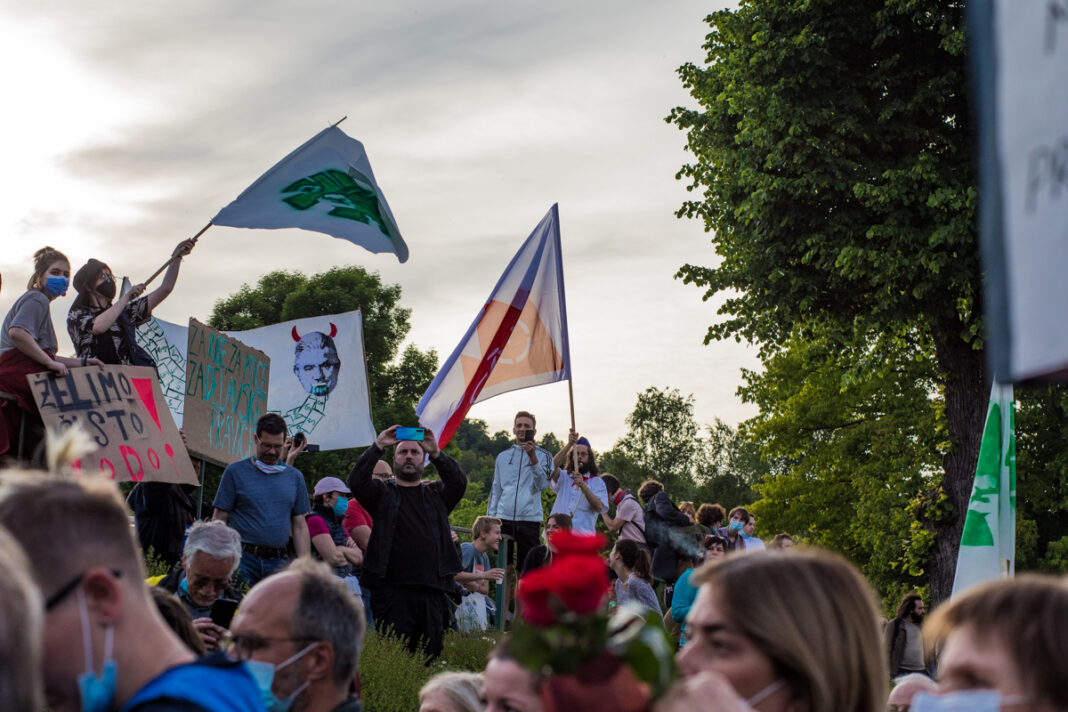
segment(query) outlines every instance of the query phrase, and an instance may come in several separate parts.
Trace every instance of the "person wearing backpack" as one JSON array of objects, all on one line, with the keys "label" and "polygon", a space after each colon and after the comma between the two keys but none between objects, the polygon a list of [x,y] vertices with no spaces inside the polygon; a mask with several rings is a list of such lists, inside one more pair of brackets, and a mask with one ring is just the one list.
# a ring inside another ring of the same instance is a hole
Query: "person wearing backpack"
[{"label": "person wearing backpack", "polygon": [[610,503],[615,506],[615,517],[610,517],[607,512],[601,513],[601,517],[607,528],[613,533],[618,532],[619,540],[632,540],[647,548],[645,532],[645,523],[643,507],[636,497],[627,490],[622,488],[617,478],[610,474],[602,474],[601,478],[606,486]]}]

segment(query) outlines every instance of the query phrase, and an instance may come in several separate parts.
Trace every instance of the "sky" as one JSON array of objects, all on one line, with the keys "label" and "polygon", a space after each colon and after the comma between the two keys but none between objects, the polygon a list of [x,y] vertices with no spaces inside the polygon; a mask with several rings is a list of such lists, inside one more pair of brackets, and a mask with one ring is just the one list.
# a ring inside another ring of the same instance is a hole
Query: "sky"
[{"label": "sky", "polygon": [[[214,302],[276,269],[315,274],[336,265],[358,264],[403,287],[402,305],[413,309],[408,342],[446,358],[459,342],[514,253],[554,202],[559,203],[577,427],[599,449],[608,449],[624,432],[638,393],[653,385],[695,395],[697,421],[737,423],[757,412],[735,396],[743,368],[759,368],[753,347],[731,341],[702,344],[722,297],[702,301],[702,291],[672,277],[683,263],[714,264],[716,258],[702,223],[674,217],[689,194],[674,174],[689,160],[683,133],[663,120],[674,106],[694,106],[675,73],[682,63],[703,61],[704,17],[728,2],[438,2],[345,3],[322,0],[190,0],[180,3],[86,3],[79,0],[0,1],[0,51],[7,97],[0,142],[4,156],[0,310],[6,313],[32,273],[32,253],[46,243],[68,254],[74,270],[94,256],[137,283],[156,270],[180,240],[192,236],[264,171],[324,127],[346,116],[341,129],[362,142],[412,256],[406,263],[315,232],[212,227],[183,264],[176,290],[155,312],[166,321],[208,320]],[[541,431],[564,435],[570,423],[567,383],[558,383],[499,396],[474,406],[468,416],[487,420],[491,432],[509,428],[516,409],[532,410]],[[72,353],[64,325],[74,291],[51,308],[64,355]]]}]

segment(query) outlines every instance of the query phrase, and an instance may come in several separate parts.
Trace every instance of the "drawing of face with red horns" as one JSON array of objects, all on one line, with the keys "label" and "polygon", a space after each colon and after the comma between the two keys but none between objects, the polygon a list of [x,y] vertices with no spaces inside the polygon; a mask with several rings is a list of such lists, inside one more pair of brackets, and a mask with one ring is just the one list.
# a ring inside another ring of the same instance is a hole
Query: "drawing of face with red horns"
[{"label": "drawing of face with red horns", "polygon": [[331,322],[329,335],[316,331],[301,336],[294,325],[291,334],[296,343],[293,370],[304,389],[313,396],[326,396],[336,387],[340,368],[340,362],[333,338],[337,333],[337,327]]}]

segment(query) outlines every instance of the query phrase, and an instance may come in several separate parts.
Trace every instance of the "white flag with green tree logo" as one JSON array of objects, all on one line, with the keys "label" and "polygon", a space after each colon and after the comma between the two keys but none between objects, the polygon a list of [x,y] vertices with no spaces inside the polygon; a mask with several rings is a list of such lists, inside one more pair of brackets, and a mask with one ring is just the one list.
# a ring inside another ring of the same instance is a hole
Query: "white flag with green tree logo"
[{"label": "white flag with green tree logo", "polygon": [[324,233],[355,243],[374,253],[393,252],[402,263],[408,258],[408,251],[384,196],[376,182],[363,145],[332,125],[318,134],[277,163],[213,218],[212,225],[266,229],[297,228]]},{"label": "white flag with green tree logo", "polygon": [[1012,576],[1014,571],[1016,487],[1013,390],[1011,385],[1002,385],[994,382],[981,442],[976,473],[963,531],[952,592],[954,596],[977,584],[1005,576]]}]

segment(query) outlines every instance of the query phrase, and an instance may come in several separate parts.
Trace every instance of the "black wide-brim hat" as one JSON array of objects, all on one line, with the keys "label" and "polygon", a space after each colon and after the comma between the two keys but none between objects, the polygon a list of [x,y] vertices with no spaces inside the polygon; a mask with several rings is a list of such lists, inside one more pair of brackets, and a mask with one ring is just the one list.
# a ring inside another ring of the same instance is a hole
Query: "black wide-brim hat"
[{"label": "black wide-brim hat", "polygon": [[72,285],[77,292],[81,293],[91,291],[93,283],[99,274],[103,269],[110,269],[107,264],[91,257],[88,262],[77,271],[74,276],[72,281]]}]

